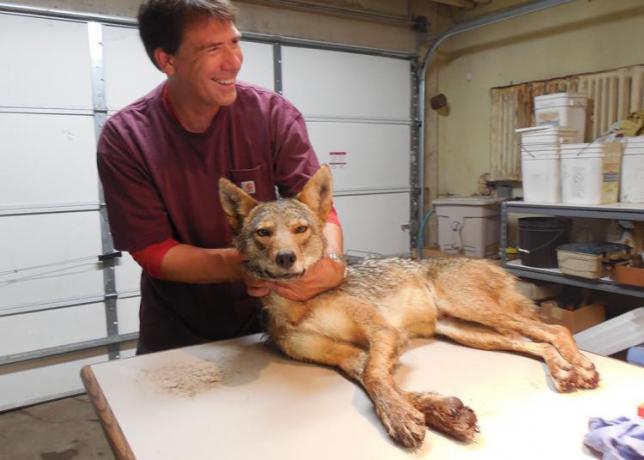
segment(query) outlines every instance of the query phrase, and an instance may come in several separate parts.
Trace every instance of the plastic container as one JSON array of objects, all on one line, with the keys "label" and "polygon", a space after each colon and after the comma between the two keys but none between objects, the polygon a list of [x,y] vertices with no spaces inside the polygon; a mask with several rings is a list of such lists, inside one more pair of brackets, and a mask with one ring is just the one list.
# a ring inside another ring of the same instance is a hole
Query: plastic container
[{"label": "plastic container", "polygon": [[644,136],[625,138],[623,142],[624,146],[621,175],[621,182],[620,201],[628,203],[644,203]]},{"label": "plastic container", "polygon": [[584,141],[585,136],[586,118],[587,96],[579,93],[565,92],[534,97],[536,126],[556,126],[572,128],[578,132],[574,142],[580,143]]},{"label": "plastic container", "polygon": [[606,274],[605,263],[616,260],[621,260],[628,257],[630,250],[630,246],[618,243],[602,242],[593,242],[589,243],[571,243],[562,245],[557,248],[558,265],[562,273],[583,278],[598,279],[602,277]]},{"label": "plastic container", "polygon": [[519,251],[521,263],[527,266],[546,268],[554,268],[558,267],[557,251],[556,250],[558,246],[569,242],[571,222],[569,219],[558,217],[525,217],[518,219],[519,225]]},{"label": "plastic container", "polygon": [[539,126],[533,127],[517,129],[514,131],[521,136],[521,146],[529,150],[529,146],[552,145],[557,145],[568,143],[573,143],[577,142],[577,129],[554,126]]},{"label": "plastic container", "polygon": [[438,219],[438,238],[441,251],[456,254],[461,254],[472,257],[485,257],[497,254],[499,245],[499,227],[500,205],[502,199],[490,197],[453,197],[449,198],[440,198],[433,201]]},{"label": "plastic container", "polygon": [[596,205],[600,204],[617,203],[619,196],[619,181],[621,165],[621,143],[606,143],[604,144],[567,144],[561,146],[561,163],[562,203],[570,204]]},{"label": "plastic container", "polygon": [[560,159],[560,151],[558,146],[542,146],[538,149],[533,147],[529,150],[522,150],[521,161],[522,171],[523,197],[525,202],[549,203],[561,203]]}]

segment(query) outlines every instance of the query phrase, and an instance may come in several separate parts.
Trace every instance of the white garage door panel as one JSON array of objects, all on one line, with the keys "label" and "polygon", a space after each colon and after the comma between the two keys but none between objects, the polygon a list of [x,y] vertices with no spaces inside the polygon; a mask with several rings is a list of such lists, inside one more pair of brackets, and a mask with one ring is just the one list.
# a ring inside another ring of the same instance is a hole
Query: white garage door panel
[{"label": "white garage door panel", "polygon": [[2,168],[0,168],[0,207],[13,207],[54,204],[98,203],[98,191],[95,152],[94,125],[93,119],[89,116],[0,113],[0,140],[2,147]]},{"label": "white garage door panel", "polygon": [[[335,190],[344,190],[392,187],[409,188],[409,167],[410,153],[409,149],[410,129],[408,125],[390,125],[358,123],[306,122],[311,140],[320,162],[331,164]],[[339,160],[345,161],[346,165],[332,165]]]},{"label": "white garage door panel", "polygon": [[282,51],[284,95],[307,116],[334,116],[355,117],[371,119],[410,119],[410,63],[404,60],[363,55],[352,53],[289,47],[284,47]]},{"label": "white garage door panel", "polygon": [[80,378],[80,371],[83,366],[107,361],[107,356],[102,354],[92,357],[29,369],[20,368],[11,369],[18,366],[7,366],[6,372],[0,373],[0,411],[6,410],[65,394],[76,392],[80,393],[85,391]]},{"label": "white garage door panel", "polygon": [[91,74],[87,25],[83,23],[0,14],[0,60],[3,64],[0,74],[0,106],[78,109],[92,109]]},{"label": "white garage door panel", "polygon": [[273,52],[272,45],[252,42],[243,41],[241,46],[244,54],[244,59],[242,67],[238,76],[238,80],[244,81],[258,85],[274,91],[274,81]]},{"label": "white garage door panel", "polygon": [[47,348],[106,337],[107,333],[104,302],[86,305],[0,317],[0,335],[3,339],[0,343],[0,356],[5,355],[26,352],[43,348]]},{"label": "white garage door panel", "polygon": [[[55,300],[100,295],[104,292],[102,270],[96,258],[101,252],[101,243],[99,217],[98,212],[78,212],[43,215],[7,216],[0,218],[0,255],[0,309],[6,309],[18,305],[50,302]],[[58,265],[6,274],[6,271],[54,263]],[[78,261],[71,259],[92,257],[92,260]],[[65,264],[59,264],[65,261],[71,261]]]},{"label": "white garage door panel", "polygon": [[118,292],[130,291],[134,290],[138,291],[140,288],[140,284],[141,268],[134,260],[129,253],[124,251],[122,257],[118,259],[115,268],[116,285]]},{"label": "white garage door panel", "polygon": [[395,194],[386,194],[351,196],[334,196],[334,204],[339,216],[344,233],[345,243],[345,251],[350,254],[354,251],[370,252],[385,255],[408,255],[410,250],[409,245],[409,232],[401,229],[402,225],[408,224],[410,220],[409,211],[410,197],[408,193],[399,193]]},{"label": "white garage door panel", "polygon": [[165,75],[154,66],[147,55],[139,37],[137,29],[114,26],[103,26],[103,44],[106,92],[106,102],[109,110],[118,110],[149,92],[160,83],[165,80]]},{"label": "white garage door panel", "polygon": [[118,325],[118,333],[122,335],[139,331],[139,320],[138,311],[139,313],[140,296],[121,299],[118,299],[117,303]]}]

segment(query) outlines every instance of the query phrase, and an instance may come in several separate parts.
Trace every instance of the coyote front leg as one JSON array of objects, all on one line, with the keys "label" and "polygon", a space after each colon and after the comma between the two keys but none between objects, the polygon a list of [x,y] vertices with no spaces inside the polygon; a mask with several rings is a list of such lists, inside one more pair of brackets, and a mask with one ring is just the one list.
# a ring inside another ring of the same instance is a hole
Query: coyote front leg
[{"label": "coyote front leg", "polygon": [[339,341],[310,332],[292,331],[279,338],[279,344],[286,353],[296,359],[339,367],[347,376],[361,384],[374,403],[377,413],[390,436],[404,447],[415,448],[421,446],[425,433],[425,415],[413,406],[412,402],[396,388],[392,375],[393,369],[399,355],[399,337],[396,330],[383,323],[377,327],[370,327],[367,336],[369,343],[369,351],[367,352],[349,343]]}]

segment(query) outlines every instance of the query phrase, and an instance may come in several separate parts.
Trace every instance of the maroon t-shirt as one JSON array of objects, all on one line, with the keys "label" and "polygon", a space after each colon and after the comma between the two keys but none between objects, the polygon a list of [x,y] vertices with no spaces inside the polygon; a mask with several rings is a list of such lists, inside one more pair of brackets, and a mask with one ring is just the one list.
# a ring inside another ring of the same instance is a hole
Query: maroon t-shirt
[{"label": "maroon t-shirt", "polygon": [[[310,143],[302,114],[280,95],[247,83],[237,83],[237,99],[231,106],[221,107],[208,130],[199,134],[186,132],[163,103],[163,83],[147,95],[117,113],[107,121],[98,142],[98,169],[103,186],[113,240],[117,249],[135,251],[171,238],[183,243],[205,248],[231,247],[232,233],[219,202],[217,183],[220,177],[226,177],[241,186],[243,182],[254,185],[254,197],[262,201],[276,199],[276,186],[281,196],[292,196],[300,190],[319,165]],[[143,272],[141,279],[140,340],[144,348],[154,351],[219,339],[229,338],[258,331],[258,300],[247,296],[243,283],[223,283],[202,285],[158,280]]]}]

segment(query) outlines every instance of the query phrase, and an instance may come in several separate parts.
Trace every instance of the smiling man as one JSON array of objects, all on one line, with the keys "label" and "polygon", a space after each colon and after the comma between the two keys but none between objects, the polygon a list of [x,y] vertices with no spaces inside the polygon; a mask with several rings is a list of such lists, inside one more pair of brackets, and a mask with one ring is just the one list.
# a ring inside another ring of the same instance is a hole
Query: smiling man
[{"label": "smiling man", "polygon": [[102,131],[98,146],[98,167],[103,186],[115,248],[128,251],[142,267],[139,354],[212,340],[230,338],[259,331],[259,303],[256,298],[273,290],[294,300],[305,300],[342,282],[345,267],[337,255],[343,251],[342,231],[334,211],[324,227],[328,243],[327,256],[295,282],[273,285],[249,278],[241,270],[241,255],[231,247],[232,234],[218,200],[217,184],[220,177],[227,177],[256,199],[264,201],[276,199],[276,187],[282,197],[295,195],[319,167],[300,112],[281,96],[271,91],[236,80],[244,58],[234,12],[227,0],[150,0],[141,5],[138,16],[141,39],[153,64],[168,77],[166,81],[110,118]]}]

